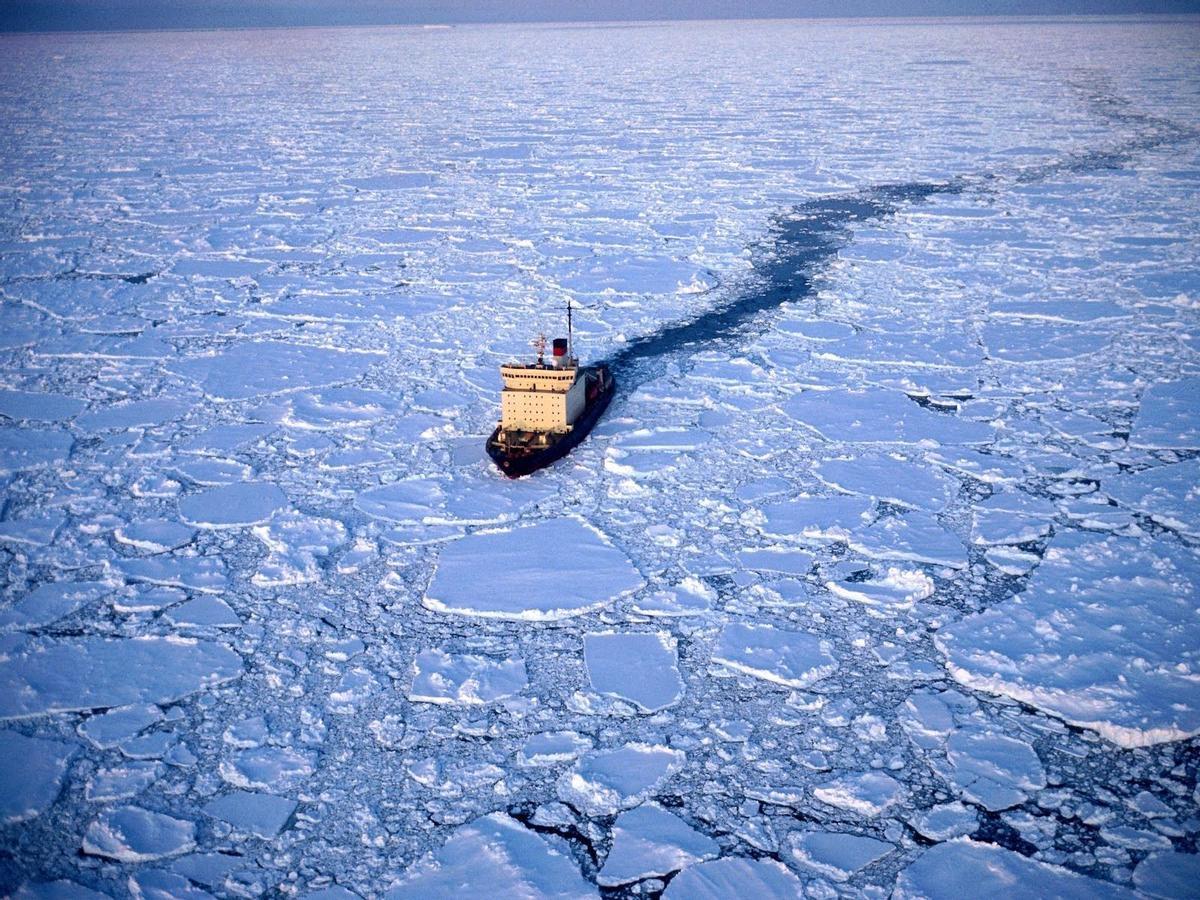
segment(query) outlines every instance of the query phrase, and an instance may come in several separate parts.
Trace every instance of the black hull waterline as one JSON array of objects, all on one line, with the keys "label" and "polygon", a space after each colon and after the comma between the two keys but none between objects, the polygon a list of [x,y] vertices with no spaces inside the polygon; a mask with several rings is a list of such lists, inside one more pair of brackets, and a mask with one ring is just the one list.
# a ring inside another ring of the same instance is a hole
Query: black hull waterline
[{"label": "black hull waterline", "polygon": [[588,403],[582,414],[573,424],[572,429],[545,447],[518,453],[510,453],[499,440],[501,428],[497,427],[487,441],[487,453],[501,471],[510,478],[522,477],[551,464],[566,455],[588,435],[607,408],[615,392],[615,382],[608,373],[605,387]]}]

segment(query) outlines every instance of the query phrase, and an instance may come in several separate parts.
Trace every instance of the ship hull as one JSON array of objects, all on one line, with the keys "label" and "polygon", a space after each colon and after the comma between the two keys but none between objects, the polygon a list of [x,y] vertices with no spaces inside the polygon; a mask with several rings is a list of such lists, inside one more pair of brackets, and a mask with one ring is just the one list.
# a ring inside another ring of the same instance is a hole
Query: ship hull
[{"label": "ship hull", "polygon": [[510,478],[519,478],[545,467],[560,459],[583,441],[606,410],[615,392],[615,382],[606,367],[595,367],[595,371],[604,373],[604,386],[587,403],[582,414],[575,421],[571,430],[544,447],[514,452],[504,446],[500,440],[500,427],[496,428],[489,437],[486,447],[489,456],[501,471]]}]

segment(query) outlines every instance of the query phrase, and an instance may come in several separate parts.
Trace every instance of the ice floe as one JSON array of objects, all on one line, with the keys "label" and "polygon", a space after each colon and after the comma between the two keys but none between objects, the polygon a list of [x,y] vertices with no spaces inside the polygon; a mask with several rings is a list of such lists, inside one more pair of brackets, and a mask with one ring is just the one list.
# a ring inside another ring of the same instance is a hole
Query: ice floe
[{"label": "ice floe", "polygon": [[0,731],[0,756],[5,762],[0,768],[0,822],[9,825],[36,817],[46,810],[59,795],[68,765],[78,749],[76,745],[60,741],[26,736],[15,731]]},{"label": "ice floe", "polygon": [[432,580],[424,595],[424,606],[439,612],[501,619],[548,621],[563,619],[596,609],[640,588],[644,581],[625,556],[596,529],[573,516],[546,520],[509,531],[473,533],[442,548]]},{"label": "ice floe", "polygon": [[695,863],[718,856],[720,849],[717,843],[694,829],[677,816],[655,803],[647,803],[634,809],[621,813],[614,822],[612,847],[597,877],[599,885],[609,887],[672,873]]},{"label": "ice floe", "polygon": [[179,500],[180,513],[185,521],[198,527],[212,529],[242,527],[260,524],[286,505],[286,497],[277,485],[267,482],[244,482],[208,488],[197,493],[187,495]]},{"label": "ice floe", "polygon": [[861,869],[872,864],[895,850],[895,845],[870,837],[842,832],[814,831],[794,832],[787,837],[792,858],[798,865],[838,882],[845,881]]},{"label": "ice floe", "polygon": [[713,652],[712,660],[732,670],[784,686],[799,688],[806,687],[834,673],[837,668],[837,661],[830,649],[829,642],[811,633],[786,630],[769,625],[758,625],[746,623],[730,623],[722,629]]},{"label": "ice floe", "polygon": [[617,749],[592,751],[583,756],[558,782],[557,788],[560,799],[575,806],[588,816],[611,815],[623,809],[634,807],[653,794],[662,782],[681,768],[685,761],[685,753],[665,746],[631,743]]},{"label": "ice floe", "polygon": [[204,805],[203,811],[210,816],[228,823],[237,830],[264,839],[274,838],[286,826],[298,804],[295,800],[269,794],[238,790],[218,796]]},{"label": "ice floe", "polygon": [[1200,663],[1200,625],[1193,613],[1195,558],[1190,551],[1148,546],[1137,540],[1073,532],[1057,535],[1024,593],[942,628],[934,639],[954,677],[967,686],[1013,697],[1098,733],[1121,746],[1132,747],[1176,740],[1200,733],[1200,710],[1191,674]]},{"label": "ice floe", "polygon": [[990,443],[995,437],[990,426],[946,414],[931,412],[898,392],[876,389],[861,391],[835,389],[806,391],[785,402],[782,407],[792,419],[829,441],[880,444],[918,444],[927,446]]},{"label": "ice floe", "polygon": [[243,671],[241,656],[222,644],[171,637],[146,637],[126,639],[80,638],[34,644],[0,660],[0,719],[19,719],[54,712],[122,706],[135,703],[168,702],[237,678]]},{"label": "ice floe", "polygon": [[389,900],[420,900],[466,896],[549,897],[571,900],[599,897],[596,888],[582,878],[578,867],[569,855],[549,845],[544,839],[504,813],[494,813],[457,828],[440,848],[412,865],[384,895]]},{"label": "ice floe", "polygon": [[878,816],[905,798],[907,792],[903,786],[889,775],[877,772],[868,772],[838,777],[824,782],[814,788],[813,795],[823,803],[868,817]]},{"label": "ice floe", "polygon": [[691,866],[672,879],[663,895],[664,900],[722,900],[729,897],[752,897],[764,900],[797,900],[804,895],[803,883],[781,863],[771,859],[754,859],[747,857],[726,857]]},{"label": "ice floe", "polygon": [[1127,508],[1145,515],[1158,524],[1194,538],[1200,537],[1200,460],[1195,459],[1171,464],[1152,467],[1135,473],[1120,474],[1101,479],[1101,490]]},{"label": "ice floe", "polygon": [[53,623],[69,615],[87,604],[103,598],[112,591],[111,586],[103,582],[62,582],[47,582],[36,587],[11,606],[0,610],[0,632],[14,630],[28,630]]},{"label": "ice floe", "polygon": [[677,665],[676,642],[669,634],[661,632],[629,633],[606,632],[584,634],[584,652],[589,680],[593,690],[631,702],[644,712],[655,712],[678,702],[683,687]]},{"label": "ice floe", "polygon": [[414,662],[414,674],[408,697],[412,701],[447,704],[484,705],[519,693],[527,687],[527,674],[524,660],[516,658],[494,660],[471,654],[452,655],[437,649],[419,652]]},{"label": "ice floe", "polygon": [[1091,900],[1095,898],[1133,898],[1133,893],[1125,888],[1078,874],[1064,868],[1027,858],[1002,847],[961,838],[940,844],[927,850],[913,863],[900,873],[893,896],[905,900],[920,898],[954,900],[966,896],[1016,896],[1033,898],[1053,896],[1065,900]]},{"label": "ice floe", "polygon": [[123,863],[139,863],[183,854],[195,848],[195,826],[193,822],[134,806],[124,806],[105,811],[89,825],[83,839],[83,852],[90,855],[106,857]]},{"label": "ice floe", "polygon": [[1200,449],[1200,376],[1160,383],[1151,386],[1142,395],[1140,407],[1133,423],[1130,439],[1131,446],[1146,448],[1187,449]]},{"label": "ice floe", "polygon": [[173,362],[172,369],[197,383],[207,395],[219,400],[241,400],[264,395],[334,384],[351,380],[359,376],[382,358],[382,354],[364,351],[344,351],[326,347],[284,343],[276,341],[240,341],[225,350],[209,356],[199,356]]}]

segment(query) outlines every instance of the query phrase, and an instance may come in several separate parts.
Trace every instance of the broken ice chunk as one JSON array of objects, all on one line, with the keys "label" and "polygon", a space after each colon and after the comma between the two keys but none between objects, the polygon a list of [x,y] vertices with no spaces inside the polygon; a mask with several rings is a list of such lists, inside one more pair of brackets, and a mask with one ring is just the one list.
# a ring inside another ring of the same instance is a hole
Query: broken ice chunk
[{"label": "broken ice chunk", "polygon": [[786,401],[782,407],[790,417],[830,441],[877,443],[919,443],[932,445],[975,444],[987,443],[995,438],[991,426],[946,414],[933,412],[918,405],[900,392],[880,389],[857,391],[838,389],[825,391],[807,390]]},{"label": "broken ice chunk", "polygon": [[408,698],[413,701],[446,704],[482,705],[515,695],[525,689],[528,683],[525,662],[519,658],[496,660],[474,655],[451,655],[439,649],[422,651],[414,660],[414,675]]},{"label": "broken ice chunk", "polygon": [[1122,474],[1104,478],[1101,482],[1101,489],[1124,506],[1148,516],[1159,524],[1193,538],[1200,538],[1200,459],[1193,459],[1173,464],[1156,466],[1133,474]]},{"label": "broken ice chunk", "polygon": [[841,882],[895,850],[895,845],[869,837],[841,832],[811,831],[793,832],[788,838],[788,844],[797,863],[835,881]]},{"label": "broken ice chunk", "polygon": [[100,598],[111,592],[111,586],[102,582],[63,582],[46,583],[37,586],[10,607],[0,611],[0,632],[15,630],[26,630],[50,624],[74,612],[82,606]]},{"label": "broken ice chunk", "polygon": [[573,731],[559,731],[536,734],[529,737],[517,755],[518,765],[531,767],[550,766],[572,761],[585,751],[591,749],[592,742]]},{"label": "broken ice chunk", "polygon": [[932,841],[944,841],[971,834],[979,827],[979,820],[977,812],[958,801],[935,806],[909,815],[907,820],[917,833]]},{"label": "broken ice chunk", "polygon": [[72,744],[54,740],[26,736],[12,731],[0,731],[0,809],[0,823],[8,825],[36,817],[49,807],[58,796],[69,763],[78,748]]},{"label": "broken ice chunk", "polygon": [[596,900],[599,892],[580,875],[577,864],[568,856],[504,813],[493,813],[456,829],[442,847],[413,864],[385,894],[386,900],[422,900],[445,897],[553,897],[559,900]]},{"label": "broken ice chunk", "polygon": [[235,754],[232,759],[222,761],[219,768],[222,778],[233,786],[247,789],[284,790],[294,787],[313,774],[316,764],[316,753],[289,747],[264,746],[242,750]]},{"label": "broken ice chunk", "polygon": [[160,708],[152,704],[140,704],[116,708],[104,713],[88,717],[77,728],[78,733],[89,740],[98,749],[109,749],[162,720],[164,716]]},{"label": "broken ice chunk", "polygon": [[212,529],[244,527],[258,524],[266,520],[277,510],[286,505],[286,497],[276,485],[263,482],[243,482],[210,488],[179,499],[179,511],[185,521],[198,527]]},{"label": "broken ice chunk", "polygon": [[1157,449],[1200,449],[1200,377],[1193,377],[1152,385],[1142,396],[1140,408],[1133,424],[1129,444],[1134,447]]},{"label": "broken ice chunk", "polygon": [[611,849],[597,879],[601,886],[612,887],[655,876],[666,875],[698,862],[716,857],[720,851],[718,843],[694,829],[677,816],[652,802],[620,814],[613,825],[613,841]]},{"label": "broken ice chunk", "polygon": [[221,644],[170,637],[144,637],[127,639],[80,638],[36,644],[0,660],[0,719],[24,718],[47,713],[91,709],[149,702],[165,703],[241,676],[243,666],[240,655]]},{"label": "broken ice chunk", "polygon": [[286,825],[297,805],[296,801],[277,796],[238,790],[218,797],[208,802],[203,808],[204,813],[232,824],[236,830],[265,839],[274,838]]},{"label": "broken ice chunk", "polygon": [[1012,896],[1017,885],[1022,896],[1062,898],[1066,900],[1098,900],[1102,898],[1132,898],[1133,894],[1126,888],[1080,875],[1067,869],[1030,859],[1000,846],[959,838],[930,848],[900,873],[893,896],[897,900],[959,900],[964,897]]},{"label": "broken ice chunk", "polygon": [[562,517],[502,532],[476,532],[447,545],[441,552],[433,579],[423,600],[425,607],[443,613],[515,620],[548,621],[564,619],[596,609],[639,589],[644,581],[623,553],[612,546],[603,534],[575,517]]},{"label": "broken ice chunk", "polygon": [[233,610],[221,599],[211,596],[201,596],[173,608],[164,617],[176,625],[186,626],[220,628],[238,627],[242,624],[241,620]]},{"label": "broken ice chunk", "polygon": [[115,530],[114,536],[118,542],[147,553],[161,553],[184,546],[192,541],[196,533],[195,529],[175,521],[164,519],[148,519],[124,524]]},{"label": "broken ice chunk", "polygon": [[813,790],[814,796],[823,803],[870,817],[879,815],[903,799],[907,794],[905,788],[891,776],[876,771],[839,777],[824,783]]},{"label": "broken ice chunk", "polygon": [[99,769],[89,778],[85,793],[86,799],[93,802],[108,802],[133,798],[156,780],[162,770],[161,764],[153,761],[134,761],[118,767]]},{"label": "broken ice chunk", "polygon": [[753,898],[757,900],[798,900],[805,894],[802,882],[782,864],[772,859],[754,859],[747,857],[728,857],[696,864],[685,869],[670,882],[662,896],[664,900],[723,900],[736,897]]},{"label": "broken ice chunk", "polygon": [[321,386],[347,381],[362,375],[370,366],[383,358],[383,354],[373,351],[344,351],[318,346],[308,346],[272,341],[244,340],[215,355],[193,357],[171,363],[173,370],[199,384],[206,394],[218,400],[243,400],[263,395]]},{"label": "broken ice chunk", "polygon": [[1059,532],[1023,593],[942,628],[933,638],[952,675],[965,685],[1018,699],[1082,727],[1091,728],[1124,748],[1182,739],[1200,733],[1200,708],[1192,675],[1200,665],[1200,621],[1195,614],[1195,561],[1191,553],[1162,544],[1076,532]]},{"label": "broken ice chunk", "polygon": [[945,528],[932,515],[914,510],[902,516],[884,516],[849,537],[847,542],[851,548],[864,555],[875,559],[916,561],[958,569],[965,568],[967,564],[967,549],[957,535]]},{"label": "broken ice chunk", "polygon": [[150,811],[134,806],[125,806],[106,811],[90,824],[83,839],[83,853],[100,856],[127,863],[138,863],[186,853],[195,848],[195,826],[193,822]]},{"label": "broken ice chunk", "polygon": [[1030,793],[1046,787],[1046,778],[1039,759],[1031,745],[1017,738],[979,730],[960,730],[949,735],[947,746],[950,779],[961,789],[964,797],[990,811],[1000,811],[1024,802]]},{"label": "broken ice chunk", "polygon": [[605,632],[585,634],[584,639],[585,659],[590,682],[594,691],[630,701],[646,712],[654,712],[672,705],[680,698],[682,687],[677,661],[675,640],[666,632],[628,633]]},{"label": "broken ice chunk", "polygon": [[830,459],[820,462],[814,470],[820,479],[835,489],[868,496],[902,506],[934,512],[942,510],[957,492],[959,486],[957,482],[937,469],[908,461],[899,456],[871,455],[844,459]]},{"label": "broken ice chunk", "polygon": [[812,540],[845,540],[850,533],[864,526],[874,504],[869,499],[850,495],[836,495],[828,497],[803,497],[793,500],[768,504],[761,510],[765,519],[762,530],[765,535],[782,538],[806,538]]},{"label": "broken ice chunk", "polygon": [[788,687],[803,688],[832,674],[837,669],[837,661],[830,651],[827,642],[810,633],[789,631],[766,625],[731,623],[723,628],[713,653],[713,661],[733,670]]},{"label": "broken ice chunk", "polygon": [[926,599],[934,593],[934,584],[932,579],[922,571],[889,568],[885,576],[863,581],[846,580],[826,583],[826,587],[835,595],[860,602],[875,608],[891,611],[908,611],[918,601]]},{"label": "broken ice chunk", "polygon": [[1153,853],[1139,863],[1133,873],[1133,881],[1138,889],[1151,897],[1175,900],[1186,900],[1195,896],[1197,885],[1200,885],[1200,855],[1180,852]]},{"label": "broken ice chunk", "polygon": [[631,743],[617,749],[590,752],[578,761],[573,768],[558,780],[558,797],[590,816],[611,815],[621,810],[633,807],[649,797],[660,784],[683,766],[685,754],[664,746]]}]

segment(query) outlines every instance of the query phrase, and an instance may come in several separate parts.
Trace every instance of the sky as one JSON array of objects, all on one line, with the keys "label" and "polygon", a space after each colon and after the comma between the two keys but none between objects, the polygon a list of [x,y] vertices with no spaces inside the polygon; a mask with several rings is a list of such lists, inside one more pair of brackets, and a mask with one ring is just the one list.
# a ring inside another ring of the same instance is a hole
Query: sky
[{"label": "sky", "polygon": [[0,31],[104,30],[288,26],[415,24],[487,22],[647,20],[671,19],[1073,14],[1200,13],[1200,0],[0,0]]}]

